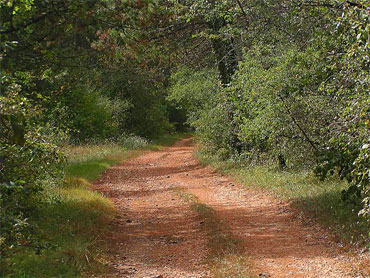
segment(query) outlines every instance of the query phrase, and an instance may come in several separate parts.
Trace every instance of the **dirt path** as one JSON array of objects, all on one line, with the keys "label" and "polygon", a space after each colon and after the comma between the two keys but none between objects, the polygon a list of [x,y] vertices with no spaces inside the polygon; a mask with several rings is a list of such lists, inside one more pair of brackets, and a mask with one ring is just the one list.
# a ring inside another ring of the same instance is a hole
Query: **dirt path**
[{"label": "dirt path", "polygon": [[250,277],[370,277],[361,272],[366,259],[346,254],[326,238],[327,236],[314,225],[303,225],[291,211],[288,204],[280,201],[257,190],[245,189],[208,167],[200,166],[194,158],[190,139],[184,139],[173,146],[156,152],[150,152],[109,169],[95,185],[96,189],[112,199],[119,210],[120,214],[112,226],[112,237],[108,240],[112,241],[115,261],[112,263],[115,271],[110,277],[150,278],[195,277],[212,277],[208,267],[204,262],[207,256],[207,236],[196,213],[190,208],[190,204],[179,196],[178,189],[192,194],[202,203],[214,209],[219,220],[245,248],[245,255],[252,270]]}]

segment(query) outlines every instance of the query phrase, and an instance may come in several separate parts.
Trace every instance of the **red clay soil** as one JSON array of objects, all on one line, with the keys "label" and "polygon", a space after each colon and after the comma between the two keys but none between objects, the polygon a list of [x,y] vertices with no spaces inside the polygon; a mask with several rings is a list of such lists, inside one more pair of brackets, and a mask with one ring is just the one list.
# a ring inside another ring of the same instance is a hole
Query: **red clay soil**
[{"label": "red clay soil", "polygon": [[338,277],[370,277],[365,271],[370,262],[367,254],[347,253],[329,240],[327,234],[316,225],[303,224],[287,203],[277,199],[264,192],[238,185],[230,178],[217,173],[210,167],[201,166],[193,156],[194,149],[190,139],[184,139],[172,146],[159,151],[146,153],[107,170],[95,184],[95,189],[110,197],[120,213],[112,224],[111,237],[106,239],[112,247],[113,256],[112,265],[114,272],[104,277],[150,278],[195,277],[212,277],[204,262],[207,256],[207,239],[197,215],[190,209],[190,205],[179,196],[175,189],[180,189],[196,196],[199,201],[213,208],[219,221],[223,223],[245,248],[245,254],[252,270],[251,277]]}]

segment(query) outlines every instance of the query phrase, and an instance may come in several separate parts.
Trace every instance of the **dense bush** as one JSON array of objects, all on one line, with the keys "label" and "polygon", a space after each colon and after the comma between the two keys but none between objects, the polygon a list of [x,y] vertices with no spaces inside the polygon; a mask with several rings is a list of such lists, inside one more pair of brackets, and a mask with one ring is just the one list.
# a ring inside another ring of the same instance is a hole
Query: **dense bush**
[{"label": "dense bush", "polygon": [[[203,145],[213,152],[218,149],[224,158],[238,156],[254,160],[261,157],[277,161],[282,168],[303,167],[312,170],[323,179],[330,175],[337,175],[349,182],[349,189],[343,192],[343,199],[356,204],[364,203],[363,213],[368,213],[369,200],[368,179],[369,166],[367,155],[367,148],[370,136],[369,120],[370,106],[370,97],[368,89],[370,84],[369,5],[368,1],[341,2],[337,1],[318,2],[313,5],[303,2],[300,6],[290,1],[248,1],[237,5],[229,0],[215,5],[204,0],[194,3],[183,4],[189,8],[180,7],[189,20],[196,24],[200,21],[204,24],[195,37],[208,38],[217,62],[214,68],[218,69],[218,78],[221,84],[218,88],[214,87],[216,75],[205,74],[204,70],[197,71],[181,68],[173,75],[170,99],[188,111],[190,123],[196,130]],[[221,54],[220,48],[229,52]],[[240,60],[236,67],[235,60]]]},{"label": "dense bush", "polygon": [[356,159],[354,163],[354,169],[351,174],[352,176],[352,184],[357,187],[360,191],[362,195],[363,208],[359,213],[366,217],[370,219],[370,171],[369,167],[370,163],[370,144],[364,144],[361,151],[359,155]]},{"label": "dense bush", "polygon": [[66,109],[67,113],[59,114],[60,118],[59,119],[69,131],[72,142],[83,142],[87,140],[100,140],[118,136],[123,131],[120,126],[120,122],[124,121],[127,116],[127,111],[130,106],[129,102],[118,98],[113,100],[90,87],[82,87],[70,91],[66,91],[61,98],[60,105]]},{"label": "dense bush", "polygon": [[219,93],[217,74],[215,70],[208,69],[200,70],[194,70],[188,67],[182,66],[171,76],[169,94],[167,100],[174,102],[178,108],[186,111],[189,123],[196,121],[200,117],[200,113],[215,104]]},{"label": "dense bush", "polygon": [[171,76],[171,85],[169,91],[169,95],[167,99],[172,102],[179,108],[187,112],[187,122],[195,131],[198,139],[205,150],[218,154],[223,158],[227,157],[232,151],[230,140],[232,128],[227,112],[224,93],[218,82],[216,71],[209,69],[199,71],[184,67],[180,67],[176,73]]},{"label": "dense bush", "polygon": [[2,126],[0,130],[0,206],[1,213],[0,224],[1,228],[0,247],[3,252],[7,252],[9,248],[19,245],[32,245],[31,228],[28,219],[34,212],[42,199],[40,192],[42,191],[45,183],[45,179],[53,179],[58,175],[60,163],[64,160],[58,149],[52,142],[51,133],[44,127],[39,125],[39,119],[42,113],[41,107],[21,95],[22,85],[16,79],[4,76],[2,86],[3,91],[0,97],[0,119]]},{"label": "dense bush", "polygon": [[[287,49],[282,49],[265,46],[257,46],[247,53],[237,72],[231,85],[228,89],[236,110],[235,116],[240,127],[239,136],[245,152],[254,152],[269,153],[273,157],[284,157],[290,164],[313,163],[315,155],[320,149],[325,138],[323,130],[332,115],[336,113],[335,103],[327,96],[318,92],[319,81],[326,77],[321,75],[320,60],[313,58],[314,54],[310,49],[303,53],[292,45]],[[320,109],[324,106],[328,109]]]},{"label": "dense bush", "polygon": [[329,136],[326,151],[320,159],[318,169],[322,176],[338,172],[341,177],[346,179],[351,183],[351,187],[344,193],[344,197],[358,203],[362,198],[365,207],[362,212],[368,211],[369,205],[367,200],[369,196],[368,185],[368,173],[370,166],[367,156],[368,152],[367,148],[370,136],[369,116],[370,108],[370,95],[368,89],[370,84],[369,63],[369,55],[370,47],[368,43],[370,25],[369,20],[369,4],[363,0],[358,3],[345,3],[342,8],[342,14],[337,19],[333,33],[335,41],[332,53],[327,55],[327,62],[331,70],[331,75],[322,85],[322,90],[332,97],[331,98],[340,103],[341,109],[329,124]]},{"label": "dense bush", "polygon": [[124,110],[121,109],[121,115],[117,117],[119,130],[122,132],[132,133],[147,138],[154,138],[166,132],[172,131],[173,127],[169,120],[168,112],[165,101],[165,89],[163,85],[158,85],[153,79],[152,75],[144,70],[140,71],[135,70],[129,71],[115,71],[109,72],[103,75],[99,76],[99,89],[103,95],[115,101],[122,102],[126,105]]}]

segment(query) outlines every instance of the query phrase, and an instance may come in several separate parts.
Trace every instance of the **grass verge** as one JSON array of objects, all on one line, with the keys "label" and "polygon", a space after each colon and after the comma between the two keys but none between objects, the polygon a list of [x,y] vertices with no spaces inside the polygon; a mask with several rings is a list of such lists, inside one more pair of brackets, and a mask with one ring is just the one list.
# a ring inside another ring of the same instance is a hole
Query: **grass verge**
[{"label": "grass verge", "polygon": [[320,180],[312,174],[312,171],[283,171],[269,168],[265,166],[244,167],[231,161],[221,161],[215,158],[198,153],[197,158],[204,164],[211,165],[218,170],[235,178],[241,184],[250,187],[261,188],[270,192],[279,197],[290,201],[293,207],[305,213],[307,219],[313,218],[319,221],[319,223],[328,229],[339,240],[345,243],[360,247],[369,246],[369,239],[370,223],[357,215],[359,208],[352,204],[342,201],[341,195],[341,191],[349,186],[347,183],[335,177],[328,178],[324,182]]},{"label": "grass verge", "polygon": [[189,202],[192,210],[197,213],[199,219],[202,223],[202,229],[206,232],[207,236],[208,257],[206,262],[210,269],[212,278],[225,278],[229,277],[240,278],[247,278],[251,277],[248,264],[242,244],[229,233],[226,228],[217,218],[214,209],[204,204],[199,202],[195,196],[179,189],[176,189],[176,193],[186,201]]},{"label": "grass verge", "polygon": [[62,185],[45,187],[45,199],[29,223],[34,223],[32,228],[36,238],[33,243],[26,246],[15,247],[11,254],[1,260],[0,277],[15,278],[48,278],[52,277],[65,278],[89,277],[109,272],[106,242],[104,240],[105,235],[108,231],[110,219],[115,215],[115,210],[111,202],[99,193],[90,190],[90,183],[99,177],[101,173],[112,165],[119,163],[134,156],[139,155],[146,150],[157,150],[164,146],[173,144],[177,140],[186,136],[185,134],[177,134],[162,137],[152,144],[142,146],[137,150],[129,150],[123,146],[114,144],[75,146],[69,146],[64,149],[68,160]]}]

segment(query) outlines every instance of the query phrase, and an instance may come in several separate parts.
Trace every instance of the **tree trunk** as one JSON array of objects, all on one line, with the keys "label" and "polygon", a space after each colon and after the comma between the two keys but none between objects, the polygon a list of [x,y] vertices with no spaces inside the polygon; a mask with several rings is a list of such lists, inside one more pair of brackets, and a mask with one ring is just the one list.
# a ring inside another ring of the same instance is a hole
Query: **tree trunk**
[{"label": "tree trunk", "polygon": [[[232,38],[224,39],[220,37],[220,31],[226,24],[223,18],[219,18],[210,23],[210,26],[216,38],[212,39],[212,46],[216,56],[220,78],[222,83],[224,87],[228,86],[231,81],[232,77],[235,72],[237,68],[237,57]],[[242,146],[240,141],[238,135],[239,128],[234,119],[234,104],[230,101],[228,96],[226,96],[226,103],[227,115],[228,119],[232,124],[232,131],[230,143],[231,147],[235,150],[240,154],[242,150]]]}]

